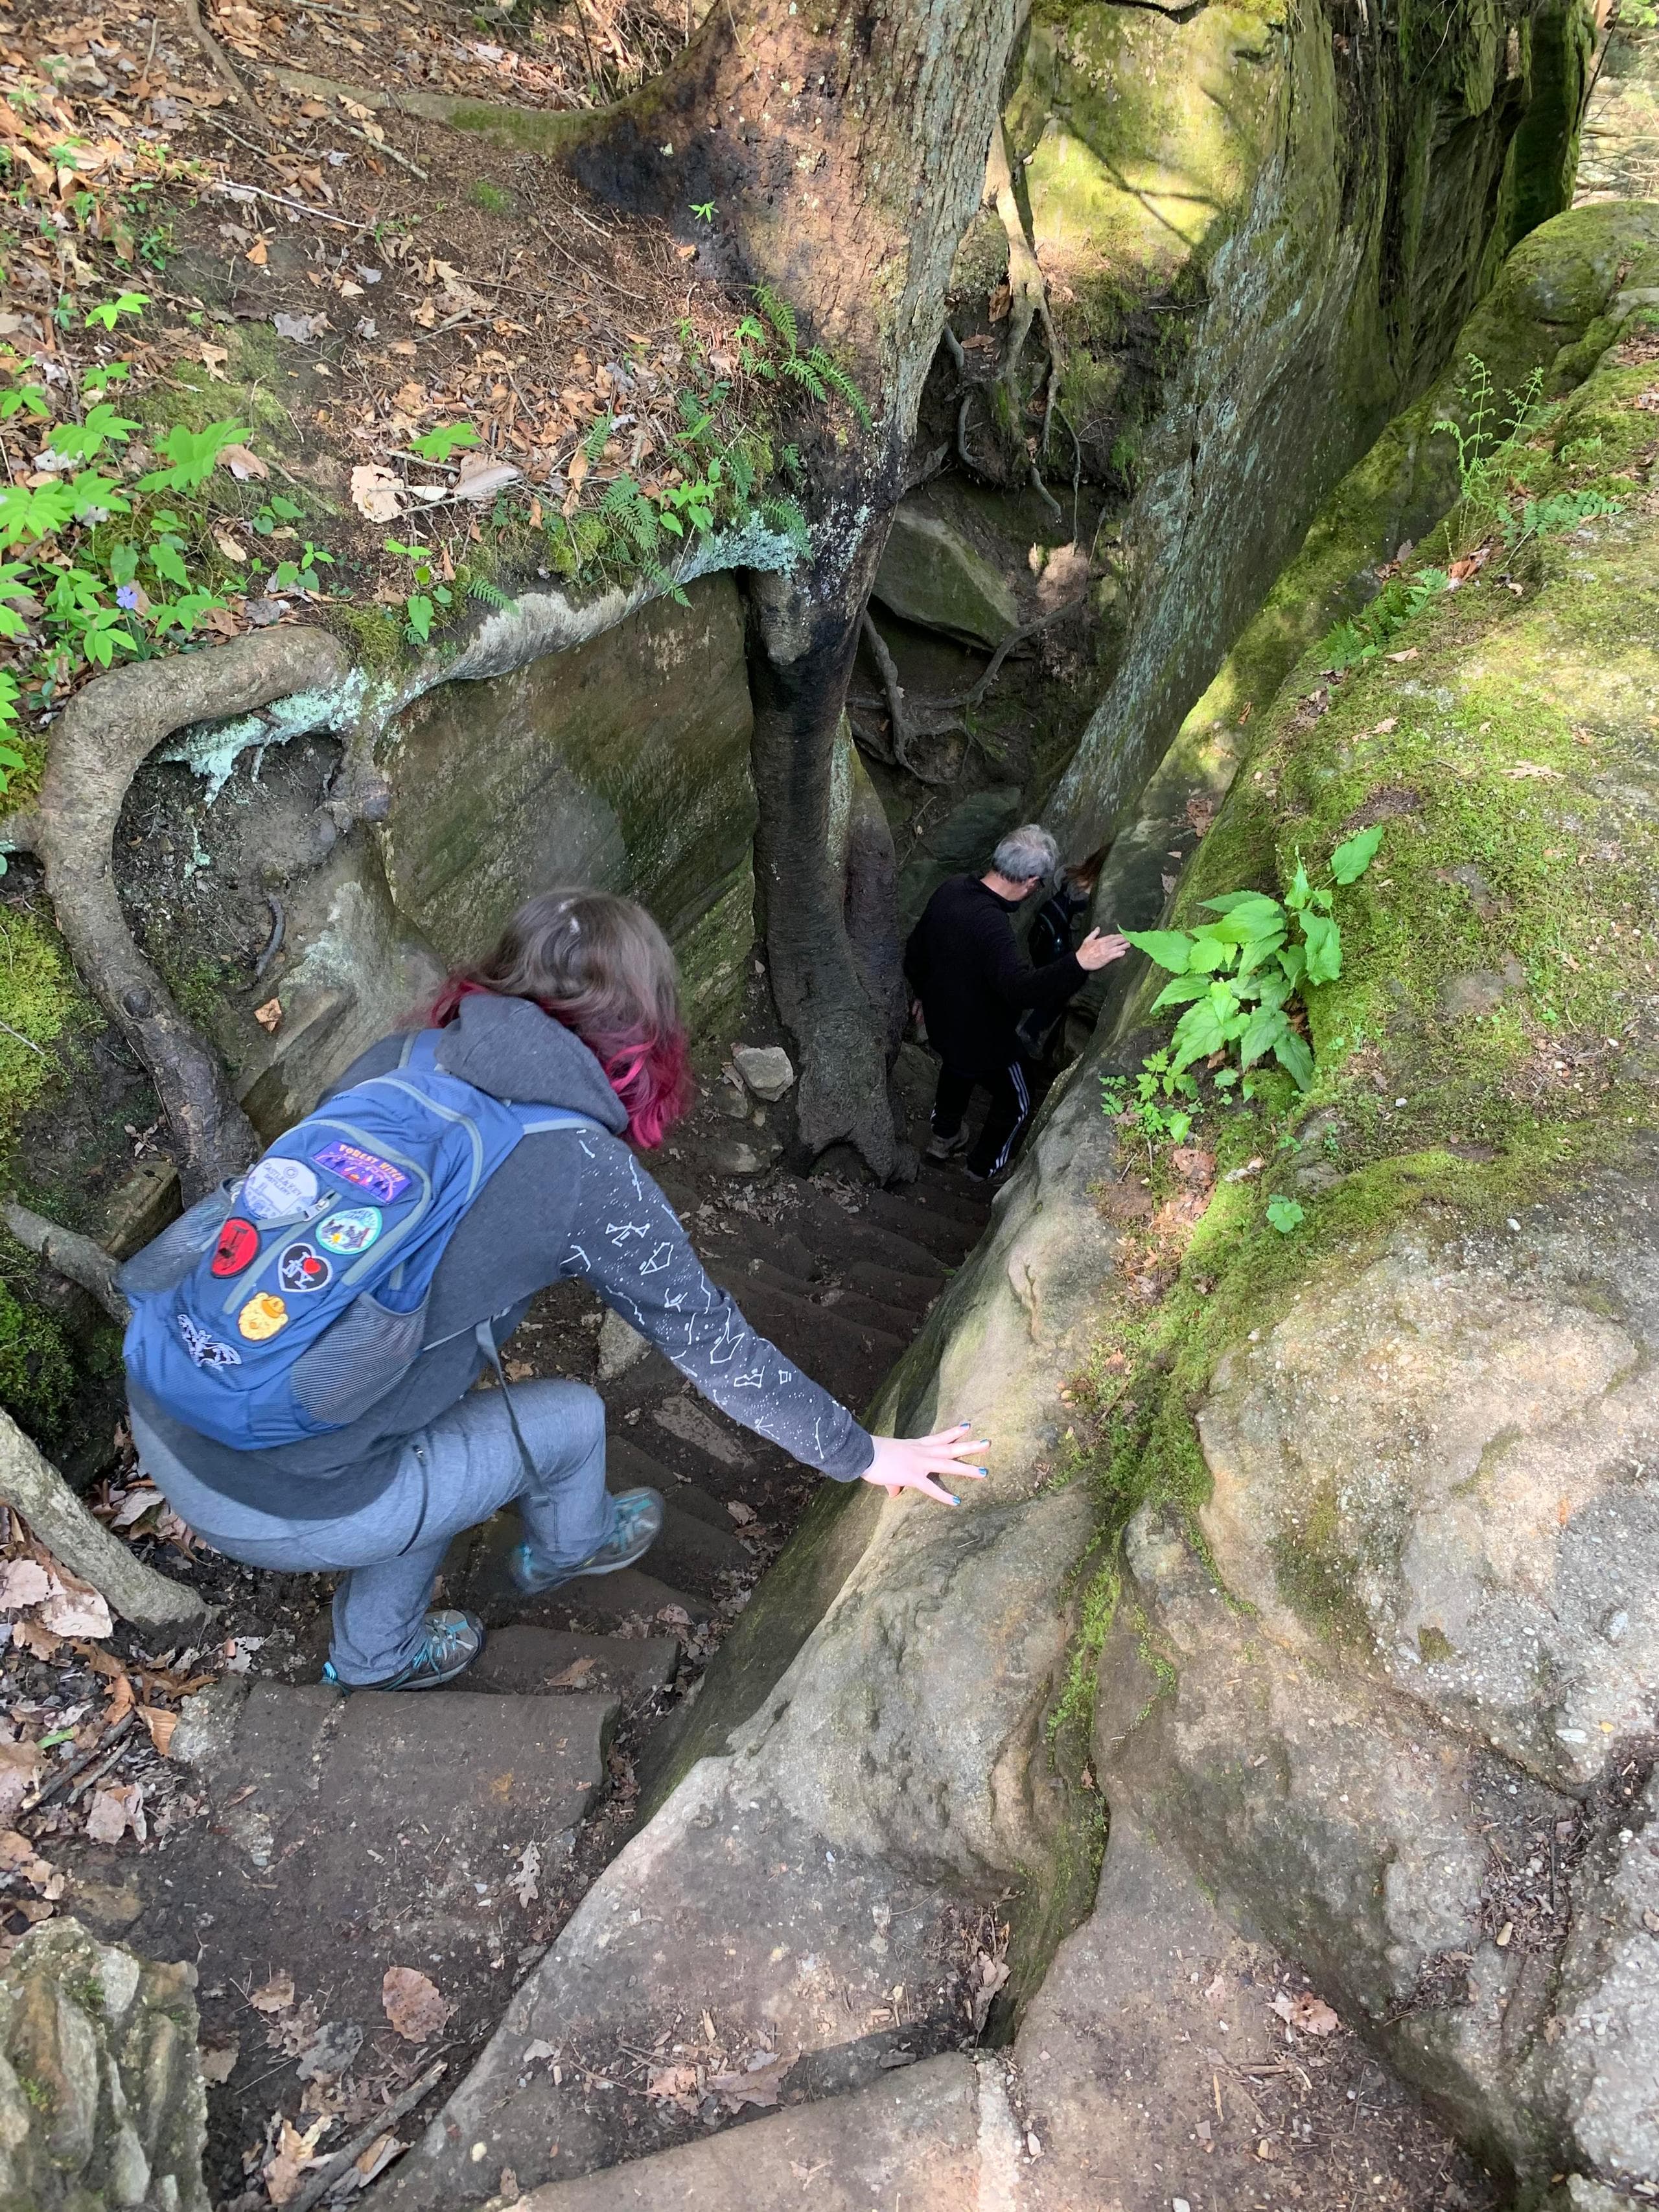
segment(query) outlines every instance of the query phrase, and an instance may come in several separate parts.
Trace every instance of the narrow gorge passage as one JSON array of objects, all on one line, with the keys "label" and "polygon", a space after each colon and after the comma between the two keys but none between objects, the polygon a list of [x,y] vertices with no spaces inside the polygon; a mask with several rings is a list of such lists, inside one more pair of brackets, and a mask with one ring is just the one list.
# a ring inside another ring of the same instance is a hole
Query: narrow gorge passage
[{"label": "narrow gorge passage", "polygon": [[[609,1323],[592,1294],[570,1283],[543,1295],[508,1350],[509,1382],[558,1375],[595,1382],[608,1407],[607,1475],[612,1490],[648,1483],[665,1498],[665,1530],[641,1565],[525,1600],[504,1572],[520,1525],[511,1509],[455,1545],[438,1596],[478,1610],[491,1632],[483,1656],[458,1685],[416,1697],[331,1690],[317,1680],[327,1650],[329,1577],[255,1576],[220,1561],[226,1626],[258,1659],[258,1676],[228,1677],[173,1743],[202,1795],[118,1890],[102,1880],[96,1850],[66,1856],[78,1918],[151,1956],[196,1959],[204,2045],[237,2054],[213,2107],[206,2171],[216,2198],[235,2196],[251,2119],[338,2059],[340,2025],[375,2018],[388,1966],[414,1966],[435,1983],[450,2010],[441,2034],[398,2069],[416,2076],[441,2052],[453,2079],[498,2023],[507,1997],[635,1826],[644,1786],[659,1779],[703,1670],[823,1481],[697,1398],[663,1358]],[[894,1191],[837,1175],[730,1174],[734,1153],[757,1167],[769,1149],[766,1103],[714,1079],[655,1164],[710,1273],[784,1352],[857,1412],[866,1407],[988,1220],[989,1201],[956,1167],[925,1164],[917,1182]],[[975,1920],[964,1927],[965,1955],[943,1960],[953,1999],[913,2043],[917,2055],[976,2033],[958,1971],[978,1948]],[[641,2076],[617,2086],[647,2148],[658,2143]],[[926,1106],[927,1065],[909,1054],[914,1104]],[[384,2029],[382,2063],[408,2048]],[[607,1374],[614,1343],[629,1365]]]}]

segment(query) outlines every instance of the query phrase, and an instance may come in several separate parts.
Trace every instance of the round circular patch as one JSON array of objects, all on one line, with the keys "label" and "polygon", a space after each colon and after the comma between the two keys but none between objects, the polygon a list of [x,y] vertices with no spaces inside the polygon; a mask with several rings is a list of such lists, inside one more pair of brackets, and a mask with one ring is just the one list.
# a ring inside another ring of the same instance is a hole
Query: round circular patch
[{"label": "round circular patch", "polygon": [[215,1277],[228,1277],[241,1273],[258,1257],[260,1243],[258,1231],[252,1221],[234,1215],[224,1221],[210,1270]]},{"label": "round circular patch", "polygon": [[302,1213],[317,1200],[319,1188],[318,1177],[307,1164],[276,1155],[261,1160],[249,1172],[240,1192],[242,1206],[258,1220],[272,1220]]},{"label": "round circular patch", "polygon": [[259,1341],[271,1338],[287,1325],[290,1317],[283,1298],[270,1293],[262,1292],[255,1295],[241,1310],[238,1322],[240,1334],[248,1340]]},{"label": "round circular patch", "polygon": [[380,1235],[384,1219],[380,1207],[370,1206],[342,1208],[326,1218],[314,1232],[317,1242],[332,1252],[342,1255],[356,1255],[369,1248]]},{"label": "round circular patch", "polygon": [[291,1293],[313,1292],[324,1289],[332,1279],[333,1266],[307,1242],[299,1241],[284,1249],[278,1263],[278,1283],[283,1291]]}]

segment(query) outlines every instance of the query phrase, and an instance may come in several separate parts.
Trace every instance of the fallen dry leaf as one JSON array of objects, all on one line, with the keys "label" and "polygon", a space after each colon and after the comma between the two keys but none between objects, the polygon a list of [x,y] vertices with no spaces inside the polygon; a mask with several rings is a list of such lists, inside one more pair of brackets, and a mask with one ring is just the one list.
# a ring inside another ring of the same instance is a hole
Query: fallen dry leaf
[{"label": "fallen dry leaf", "polygon": [[216,456],[217,464],[226,468],[239,481],[254,480],[264,481],[269,478],[270,470],[265,461],[246,445],[236,444],[222,447]]},{"label": "fallen dry leaf", "polygon": [[43,1625],[54,1634],[64,1637],[104,1638],[111,1635],[113,1625],[107,1603],[99,1592],[82,1586],[66,1588],[46,1601],[40,1615]]},{"label": "fallen dry leaf", "polygon": [[141,1705],[137,1710],[150,1735],[155,1750],[163,1757],[170,1756],[170,1746],[179,1719],[178,1715],[161,1708]]},{"label": "fallen dry leaf", "polygon": [[143,1792],[137,1784],[104,1785],[94,1791],[86,1831],[89,1839],[109,1845],[118,1844],[130,1826],[137,1840],[143,1841],[147,1834],[147,1825],[143,1809]]},{"label": "fallen dry leaf", "polygon": [[428,1978],[412,1968],[395,1966],[387,1970],[382,1982],[382,2004],[387,2018],[398,2033],[411,2042],[423,2042],[444,2027],[452,2009]]},{"label": "fallen dry leaf", "polygon": [[1293,2027],[1311,2036],[1322,2037],[1334,2033],[1341,2024],[1334,2010],[1309,1990],[1292,1994],[1285,1990],[1277,1991],[1271,2001],[1273,2011]]},{"label": "fallen dry leaf", "polygon": [[40,1759],[38,1747],[31,1742],[11,1742],[0,1738],[0,1820],[7,1820],[19,1807],[35,1778]]},{"label": "fallen dry leaf", "polygon": [[292,1974],[286,1970],[278,1970],[261,1989],[251,1994],[248,2002],[257,2011],[272,2015],[294,2005],[295,1991]]},{"label": "fallen dry leaf", "polygon": [[580,1687],[596,1664],[596,1659],[591,1655],[580,1657],[550,1680],[546,1686],[549,1689],[569,1689]]},{"label": "fallen dry leaf", "polygon": [[235,2066],[240,2054],[240,2045],[234,2043],[226,2046],[204,2048],[201,2053],[200,2063],[203,2079],[210,2084],[222,2084],[228,2079]]},{"label": "fallen dry leaf", "polygon": [[1414,659],[1419,656],[1419,648],[1414,646],[1403,650],[1386,654],[1384,658],[1392,662],[1401,663]]},{"label": "fallen dry leaf", "polygon": [[22,1558],[9,1559],[0,1570],[0,1609],[17,1608],[40,1603],[51,1595],[53,1583],[43,1567],[35,1559]]},{"label": "fallen dry leaf", "polygon": [[757,1517],[755,1510],[744,1503],[733,1500],[726,1503],[726,1510],[734,1522],[739,1526],[745,1526],[756,1521]]},{"label": "fallen dry leaf", "polygon": [[644,2094],[649,2098],[675,2101],[691,2110],[698,2100],[696,2068],[683,2066],[672,2066],[661,2069],[648,2076]]},{"label": "fallen dry leaf", "polygon": [[280,1027],[283,1018],[283,1010],[279,997],[274,996],[254,1010],[254,1018],[267,1033],[274,1035]]},{"label": "fallen dry leaf", "polygon": [[306,2169],[322,2161],[313,2154],[317,2142],[324,2130],[332,2124],[332,2115],[323,2115],[301,2136],[285,2118],[283,2122],[276,2154],[263,2169],[263,2178],[272,2204],[281,2207],[300,2193]]},{"label": "fallen dry leaf", "polygon": [[268,251],[266,242],[263,238],[259,238],[248,248],[245,258],[254,266],[262,267],[268,265]]},{"label": "fallen dry leaf", "polygon": [[455,497],[481,504],[489,503],[499,493],[519,481],[521,472],[514,465],[469,454],[460,465],[453,489]]},{"label": "fallen dry leaf", "polygon": [[1520,759],[1503,772],[1512,780],[1534,779],[1550,781],[1563,781],[1562,772],[1552,767]]},{"label": "fallen dry leaf", "polygon": [[373,2179],[404,2146],[394,2132],[388,2131],[378,2136],[353,2162],[364,2184]]},{"label": "fallen dry leaf", "polygon": [[391,520],[404,511],[407,495],[402,480],[392,471],[378,465],[364,464],[352,468],[349,482],[349,495],[357,510],[371,521],[382,522]]},{"label": "fallen dry leaf", "polygon": [[224,557],[238,564],[245,564],[248,558],[247,550],[227,531],[215,529],[211,533],[215,544]]},{"label": "fallen dry leaf", "polygon": [[791,2057],[757,2053],[743,2069],[709,2076],[708,2089],[721,2097],[730,2112],[735,2112],[746,2104],[766,2108],[777,2106],[781,2081],[794,2062]]},{"label": "fallen dry leaf", "polygon": [[51,1632],[34,1619],[26,1618],[16,1622],[13,1628],[13,1642],[21,1645],[36,1657],[50,1660],[61,1647],[64,1638]]},{"label": "fallen dry leaf", "polygon": [[521,1906],[527,1908],[539,1894],[538,1879],[541,1869],[542,1855],[540,1845],[532,1840],[522,1848],[518,1866],[507,1877],[507,1886],[516,1896]]}]

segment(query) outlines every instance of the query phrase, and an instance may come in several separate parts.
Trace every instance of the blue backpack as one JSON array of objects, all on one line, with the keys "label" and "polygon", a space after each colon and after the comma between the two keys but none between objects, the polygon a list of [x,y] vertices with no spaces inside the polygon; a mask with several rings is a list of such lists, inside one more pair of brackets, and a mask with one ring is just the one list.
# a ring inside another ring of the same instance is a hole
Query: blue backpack
[{"label": "blue backpack", "polygon": [[[242,1178],[205,1197],[125,1266],[118,1279],[133,1308],[124,1349],[130,1379],[185,1425],[231,1448],[260,1450],[346,1427],[400,1382],[425,1346],[426,1310],[434,1275],[454,1230],[489,1177],[527,1133],[601,1126],[582,1115],[502,1102],[436,1067],[437,1030],[423,1030],[407,1043],[398,1071],[357,1084],[285,1133]],[[477,1330],[481,1346],[499,1368],[489,1321]]]}]

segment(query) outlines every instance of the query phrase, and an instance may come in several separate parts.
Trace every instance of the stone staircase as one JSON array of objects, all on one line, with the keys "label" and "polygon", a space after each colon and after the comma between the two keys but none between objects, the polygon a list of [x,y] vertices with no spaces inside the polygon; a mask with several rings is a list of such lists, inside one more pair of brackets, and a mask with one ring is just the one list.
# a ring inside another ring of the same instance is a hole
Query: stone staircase
[{"label": "stone staircase", "polygon": [[[194,1959],[201,1983],[204,2044],[240,2041],[210,2154],[210,2182],[218,2203],[239,2192],[230,2131],[246,2146],[251,2114],[293,2106],[294,2070],[306,2064],[304,2014],[251,2008],[252,1996],[285,1972],[329,2033],[361,2050],[353,2068],[410,2072],[447,2044],[449,2087],[601,1867],[626,1839],[638,1800],[633,1776],[820,1480],[706,1406],[654,1352],[602,1379],[592,1295],[565,1285],[545,1295],[509,1352],[509,1374],[562,1373],[593,1380],[608,1401],[610,1486],[651,1483],[667,1503],[663,1534],[641,1566],[524,1600],[504,1571],[519,1526],[510,1510],[456,1543],[441,1593],[481,1613],[490,1634],[483,1656],[456,1686],[417,1696],[339,1690],[318,1681],[328,1623],[323,1610],[279,1678],[230,1675],[191,1702],[173,1748],[206,1799],[204,1818],[179,1824],[163,1851],[148,1855],[101,1929],[153,1956]],[[785,1352],[854,1409],[866,1403],[989,1217],[987,1196],[956,1170],[930,1167],[902,1194],[833,1179],[712,1182],[694,1159],[663,1176],[711,1273]],[[436,1984],[452,2014],[437,2039],[416,2049],[388,2031],[381,1979],[390,1966],[413,1967]],[[82,1916],[98,1920],[100,1865],[77,1869]]]}]

